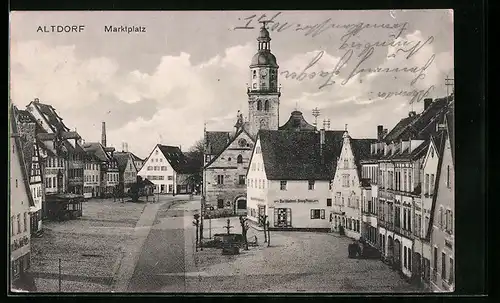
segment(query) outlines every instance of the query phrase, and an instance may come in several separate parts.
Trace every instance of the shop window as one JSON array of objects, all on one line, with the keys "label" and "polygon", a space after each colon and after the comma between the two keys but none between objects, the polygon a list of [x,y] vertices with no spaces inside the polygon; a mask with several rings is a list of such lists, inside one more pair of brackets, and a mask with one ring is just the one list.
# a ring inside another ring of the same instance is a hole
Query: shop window
[{"label": "shop window", "polygon": [[325,210],[323,209],[311,209],[311,219],[325,219]]},{"label": "shop window", "polygon": [[287,181],[280,181],[280,190],[286,190],[287,188]]},{"label": "shop window", "polygon": [[218,199],[217,202],[218,208],[220,209],[224,207],[224,200],[222,199]]},{"label": "shop window", "polygon": [[308,189],[310,190],[314,190],[315,185],[315,181],[313,180],[309,180],[308,185]]}]

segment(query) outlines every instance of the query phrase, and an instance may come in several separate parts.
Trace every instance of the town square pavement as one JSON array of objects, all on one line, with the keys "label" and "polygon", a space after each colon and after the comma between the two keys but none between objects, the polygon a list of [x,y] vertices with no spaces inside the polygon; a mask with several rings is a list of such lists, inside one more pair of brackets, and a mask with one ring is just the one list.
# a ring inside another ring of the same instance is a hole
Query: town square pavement
[{"label": "town square pavement", "polygon": [[[416,292],[420,290],[406,282],[397,273],[378,260],[360,260],[347,258],[347,245],[352,242],[347,238],[335,236],[329,233],[299,232],[271,232],[271,247],[264,243],[264,232],[250,228],[248,236],[250,240],[257,236],[258,247],[250,247],[248,251],[242,250],[240,255],[229,256],[221,254],[221,249],[207,248],[195,250],[195,227],[193,223],[193,215],[199,212],[199,198],[194,201],[183,202],[179,201],[169,204],[163,204],[158,211],[154,224],[145,242],[127,290],[131,292],[180,292],[199,293],[222,292],[331,292],[335,293],[350,292]],[[205,221],[204,237],[226,232],[227,218]],[[232,232],[241,233],[241,228],[237,217],[231,217],[230,222]]]}]

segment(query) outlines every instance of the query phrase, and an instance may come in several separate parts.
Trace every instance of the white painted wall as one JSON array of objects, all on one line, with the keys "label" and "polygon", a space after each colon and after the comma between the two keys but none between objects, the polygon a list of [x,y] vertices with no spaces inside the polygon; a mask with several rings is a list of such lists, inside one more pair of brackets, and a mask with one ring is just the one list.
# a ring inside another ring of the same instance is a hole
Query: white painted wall
[{"label": "white painted wall", "polygon": [[[152,152],[138,173],[143,179],[147,178],[149,180],[155,185],[155,193],[158,193],[159,188],[161,190],[162,184],[164,188],[164,193],[172,193],[176,190],[175,185],[176,173],[161,151],[156,145]],[[169,186],[171,186],[172,191],[169,191]],[[156,166],[157,170],[154,170]],[[164,170],[161,168],[164,167]]]}]

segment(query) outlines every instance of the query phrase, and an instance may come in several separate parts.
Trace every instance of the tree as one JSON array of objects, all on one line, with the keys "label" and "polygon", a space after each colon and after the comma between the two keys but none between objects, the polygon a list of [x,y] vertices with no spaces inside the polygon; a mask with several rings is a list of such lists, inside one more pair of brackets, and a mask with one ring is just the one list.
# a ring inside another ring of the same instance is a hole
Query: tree
[{"label": "tree", "polygon": [[132,186],[131,185],[130,192],[131,198],[133,202],[138,202],[139,198],[139,195],[141,190],[144,186],[143,180],[141,176],[137,176],[136,181]]},{"label": "tree", "polygon": [[241,227],[242,229],[242,234],[244,239],[245,245],[245,250],[248,250],[248,243],[247,236],[247,232],[249,228],[249,226],[247,220],[249,220],[245,217],[244,216],[240,216],[239,218]]},{"label": "tree", "polygon": [[266,228],[268,226],[267,224],[267,220],[268,216],[266,215],[259,215],[259,219],[260,223],[263,227],[264,235],[264,243],[266,243],[268,241],[267,236],[268,236]]},{"label": "tree", "polygon": [[191,188],[196,189],[202,184],[203,177],[202,175],[204,159],[204,153],[205,143],[204,139],[197,140],[194,145],[184,154],[188,158],[189,166],[189,173],[188,177],[184,180],[184,185],[191,185]]}]

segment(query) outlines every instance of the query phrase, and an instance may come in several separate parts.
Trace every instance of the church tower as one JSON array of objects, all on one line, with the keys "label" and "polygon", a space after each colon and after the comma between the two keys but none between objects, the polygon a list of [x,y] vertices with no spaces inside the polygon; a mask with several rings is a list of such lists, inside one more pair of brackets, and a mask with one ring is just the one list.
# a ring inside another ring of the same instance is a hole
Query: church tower
[{"label": "church tower", "polygon": [[267,21],[261,21],[262,25],[258,39],[258,52],[253,56],[250,68],[250,85],[247,89],[249,106],[249,131],[252,136],[256,136],[259,129],[277,130],[279,125],[279,98],[281,94],[278,85],[278,66],[276,61],[276,57],[271,53],[270,44],[271,39],[268,31],[265,27]]}]

